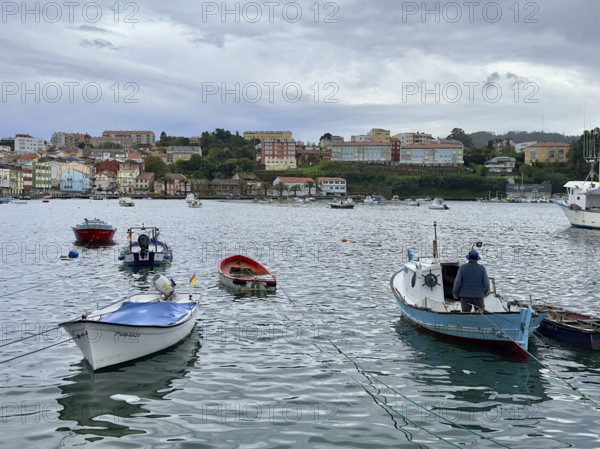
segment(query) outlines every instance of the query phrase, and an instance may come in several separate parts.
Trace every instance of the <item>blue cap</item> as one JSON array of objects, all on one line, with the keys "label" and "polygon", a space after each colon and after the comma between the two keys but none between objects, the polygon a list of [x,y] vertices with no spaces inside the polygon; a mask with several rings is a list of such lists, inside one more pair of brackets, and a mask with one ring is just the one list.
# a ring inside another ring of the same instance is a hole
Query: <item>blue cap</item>
[{"label": "blue cap", "polygon": [[480,257],[477,251],[475,250],[470,250],[467,256],[466,255],[466,259],[470,260],[474,260],[476,261],[480,260]]}]

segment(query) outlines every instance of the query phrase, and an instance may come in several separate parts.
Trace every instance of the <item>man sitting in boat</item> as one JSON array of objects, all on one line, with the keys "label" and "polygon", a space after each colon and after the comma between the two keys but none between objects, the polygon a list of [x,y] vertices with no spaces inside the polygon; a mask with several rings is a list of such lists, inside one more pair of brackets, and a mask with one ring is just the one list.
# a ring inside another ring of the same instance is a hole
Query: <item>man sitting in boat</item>
[{"label": "man sitting in boat", "polygon": [[476,311],[484,309],[484,298],[489,290],[489,279],[485,267],[476,263],[481,258],[476,250],[471,250],[466,257],[469,263],[461,265],[458,271],[454,282],[453,291],[454,299],[461,299],[461,308],[462,312],[471,312],[473,306]]}]

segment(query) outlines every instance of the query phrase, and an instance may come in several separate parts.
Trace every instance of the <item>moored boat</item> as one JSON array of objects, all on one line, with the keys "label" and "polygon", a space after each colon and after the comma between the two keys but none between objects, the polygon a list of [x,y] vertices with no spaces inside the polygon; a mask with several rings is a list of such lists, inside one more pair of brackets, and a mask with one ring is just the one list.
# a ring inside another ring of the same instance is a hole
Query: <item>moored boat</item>
[{"label": "moored boat", "polygon": [[537,330],[543,335],[556,340],[560,342],[586,349],[600,350],[600,319],[584,314],[568,310],[558,307],[544,305],[546,306],[536,306],[536,310],[547,311],[548,313]]},{"label": "moored boat", "polygon": [[[567,192],[567,197],[560,199],[553,199],[552,202],[560,206],[572,226],[576,227],[596,229],[600,229],[600,160],[596,150],[595,137],[586,131],[583,136],[584,157],[588,162],[590,166],[590,171],[584,181],[570,181],[563,185]],[[596,164],[598,164],[598,173],[596,170]]]},{"label": "moored boat", "polygon": [[222,284],[239,292],[258,291],[263,292],[275,292],[277,284],[275,276],[265,267],[257,261],[243,255],[238,254],[226,258],[220,261],[218,265],[219,279]]},{"label": "moored boat", "polygon": [[129,197],[121,197],[119,200],[119,205],[125,207],[133,207],[135,204],[131,198]]},{"label": "moored boat", "polygon": [[172,260],[173,254],[171,249],[166,242],[159,240],[160,235],[158,227],[147,227],[143,225],[140,227],[132,227],[128,229],[128,246],[120,253],[118,258],[125,264],[139,266],[151,266]]},{"label": "moored boat", "polygon": [[190,208],[200,208],[201,206],[201,202],[198,200],[195,199],[187,203]]},{"label": "moored boat", "polygon": [[335,209],[353,209],[354,207],[354,203],[352,199],[348,198],[346,200],[342,202],[341,200],[331,203],[330,204],[330,208]]},{"label": "moored boat", "polygon": [[493,289],[485,295],[483,311],[461,313],[461,303],[453,298],[453,285],[459,268],[462,262],[457,259],[440,259],[437,255],[437,239],[435,240],[433,257],[420,260],[413,258],[409,252],[409,261],[391,277],[390,285],[396,301],[403,315],[414,324],[431,332],[460,340],[491,346],[501,347],[516,353],[519,358],[527,357],[529,336],[536,330],[548,312],[534,311],[531,306],[514,301],[507,301],[496,292],[495,285],[492,279]]},{"label": "moored boat", "polygon": [[80,242],[88,242],[93,243],[110,242],[112,241],[117,229],[111,225],[99,219],[89,219],[85,218],[83,222],[72,228],[75,235],[76,240]]},{"label": "moored boat", "polygon": [[428,207],[433,210],[445,210],[449,209],[442,198],[436,197],[438,198],[434,198]]},{"label": "moored boat", "polygon": [[155,294],[148,293],[135,295],[126,300],[116,302],[93,312],[84,314],[81,318],[59,324],[62,328],[66,329],[86,359],[94,370],[116,365],[144,357],[171,347],[187,336],[193,329],[199,306],[200,294],[178,294],[174,293],[174,283],[162,275],[156,274],[152,280],[153,286],[160,292]]}]

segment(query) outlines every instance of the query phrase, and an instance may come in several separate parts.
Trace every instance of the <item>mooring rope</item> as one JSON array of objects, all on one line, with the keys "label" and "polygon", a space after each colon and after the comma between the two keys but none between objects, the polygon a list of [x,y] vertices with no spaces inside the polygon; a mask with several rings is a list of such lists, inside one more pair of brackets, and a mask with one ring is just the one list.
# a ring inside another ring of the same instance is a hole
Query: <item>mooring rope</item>
[{"label": "mooring rope", "polygon": [[[600,403],[599,403],[588,395],[562,377],[549,366],[542,361],[527,350],[523,348],[501,328],[496,328],[497,331],[517,345],[530,357],[540,364],[542,367],[546,369],[558,379],[562,381],[569,387],[574,391],[580,395],[584,400],[588,400],[595,404],[600,410]],[[481,309],[479,313],[490,322],[493,326],[497,325],[485,315]],[[493,312],[488,312],[489,314],[493,314]]]},{"label": "mooring rope", "polygon": [[[440,419],[481,438],[508,449],[512,448],[502,443],[478,433],[431,410],[414,401],[399,391],[388,385],[372,372],[366,369],[346,353],[328,337],[324,337],[324,340],[328,341],[339,353],[354,365],[358,372],[368,379],[372,379],[384,386],[389,390],[395,393],[404,399]],[[443,441],[455,447],[461,447],[444,438],[444,437],[417,424],[390,406],[383,403],[381,399],[377,400],[379,396],[375,395],[368,391],[361,382],[359,382],[364,390],[385,408],[395,413],[410,423]],[[294,302],[279,284],[278,287],[293,305]]]},{"label": "mooring rope", "polygon": [[0,364],[6,363],[26,356],[36,353],[67,342],[72,340],[72,338],[67,339],[45,347],[16,356],[11,358],[0,361]]}]

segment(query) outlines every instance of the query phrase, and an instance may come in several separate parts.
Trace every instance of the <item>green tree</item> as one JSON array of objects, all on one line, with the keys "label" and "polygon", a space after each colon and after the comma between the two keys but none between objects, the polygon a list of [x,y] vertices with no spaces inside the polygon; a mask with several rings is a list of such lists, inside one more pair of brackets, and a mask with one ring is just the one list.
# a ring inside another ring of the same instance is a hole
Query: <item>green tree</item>
[{"label": "green tree", "polygon": [[272,187],[272,184],[271,184],[267,182],[262,182],[261,185],[261,189],[264,190],[264,195],[266,198],[268,190]]},{"label": "green tree", "polygon": [[144,163],[145,171],[154,173],[156,179],[163,179],[168,171],[168,168],[162,158],[151,156],[149,156],[144,159]]},{"label": "green tree", "polygon": [[463,129],[459,128],[454,128],[447,138],[450,139],[458,140],[458,141],[462,142],[465,147],[471,147],[473,146],[473,142],[471,138]]},{"label": "green tree", "polygon": [[297,196],[297,192],[302,189],[301,188],[299,185],[295,184],[292,186],[291,186],[289,190],[293,192],[294,192],[294,196]]},{"label": "green tree", "polygon": [[307,181],[304,185],[308,190],[308,195],[311,195],[311,189],[315,187],[315,182],[313,181]]},{"label": "green tree", "polygon": [[280,183],[276,184],[275,188],[278,193],[280,198],[282,197],[283,193],[283,192],[288,190],[288,186],[284,183],[282,182],[278,182]]}]

